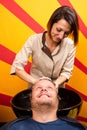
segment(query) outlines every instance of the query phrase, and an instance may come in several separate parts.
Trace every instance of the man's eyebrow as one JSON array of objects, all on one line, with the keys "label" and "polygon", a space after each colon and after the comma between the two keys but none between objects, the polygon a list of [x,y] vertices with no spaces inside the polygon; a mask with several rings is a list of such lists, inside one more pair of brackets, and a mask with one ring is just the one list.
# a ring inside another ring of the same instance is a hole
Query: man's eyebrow
[{"label": "man's eyebrow", "polygon": [[[47,80],[51,82],[55,87],[56,85],[51,78],[47,77],[42,77],[37,81],[43,80]],[[32,84],[31,89],[34,89],[35,84]]]},{"label": "man's eyebrow", "polygon": [[47,80],[51,82],[55,87],[56,85],[52,80],[51,78],[47,77],[42,77],[38,80]]}]

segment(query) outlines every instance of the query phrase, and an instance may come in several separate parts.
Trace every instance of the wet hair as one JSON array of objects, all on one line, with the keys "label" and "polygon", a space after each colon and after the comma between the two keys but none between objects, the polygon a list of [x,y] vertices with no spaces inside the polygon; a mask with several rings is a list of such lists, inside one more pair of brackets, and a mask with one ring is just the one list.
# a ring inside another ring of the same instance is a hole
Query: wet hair
[{"label": "wet hair", "polygon": [[50,18],[47,24],[47,30],[50,37],[51,35],[51,31],[53,24],[58,22],[59,20],[63,19],[67,21],[71,27],[70,34],[72,34],[74,41],[75,46],[78,41],[78,35],[79,27],[78,18],[76,13],[74,9],[73,9],[68,6],[62,6],[58,8],[53,12],[53,13]]}]

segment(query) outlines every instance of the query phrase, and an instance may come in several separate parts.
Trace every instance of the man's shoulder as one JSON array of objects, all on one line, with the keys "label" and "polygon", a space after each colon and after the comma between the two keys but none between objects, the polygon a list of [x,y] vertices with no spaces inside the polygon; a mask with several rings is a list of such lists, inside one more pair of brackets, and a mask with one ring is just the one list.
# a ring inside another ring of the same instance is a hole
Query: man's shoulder
[{"label": "man's shoulder", "polygon": [[[0,130],[8,130],[12,128],[10,127],[14,127],[19,126],[17,125],[21,126],[29,119],[31,118],[27,116],[25,117],[18,118],[14,120],[7,123],[0,128]],[[19,124],[20,124],[21,125],[19,125]],[[19,129],[19,128],[18,127],[18,129]],[[25,129],[24,128],[24,130],[25,130]]]},{"label": "man's shoulder", "polygon": [[77,127],[81,129],[79,130],[87,130],[87,127],[81,123],[77,120],[72,118],[64,117],[60,117],[61,120],[66,121],[66,122],[74,127]]}]

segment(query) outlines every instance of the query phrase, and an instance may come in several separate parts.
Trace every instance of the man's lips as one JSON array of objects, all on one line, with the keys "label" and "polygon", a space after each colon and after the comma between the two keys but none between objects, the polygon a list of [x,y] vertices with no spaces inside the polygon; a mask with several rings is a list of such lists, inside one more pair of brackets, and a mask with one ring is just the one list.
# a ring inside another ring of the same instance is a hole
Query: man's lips
[{"label": "man's lips", "polygon": [[50,96],[49,94],[42,93],[44,94],[40,94],[39,97],[39,98],[43,96],[51,97]]}]

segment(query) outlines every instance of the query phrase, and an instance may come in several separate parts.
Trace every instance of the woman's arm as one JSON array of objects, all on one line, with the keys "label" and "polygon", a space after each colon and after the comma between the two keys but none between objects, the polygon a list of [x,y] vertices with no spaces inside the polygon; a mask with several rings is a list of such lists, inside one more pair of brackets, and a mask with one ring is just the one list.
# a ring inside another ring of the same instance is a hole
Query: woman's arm
[{"label": "woman's arm", "polygon": [[30,75],[24,70],[18,69],[16,68],[15,72],[17,76],[26,81],[27,82],[31,82],[29,83],[35,84],[35,83],[37,80]]},{"label": "woman's arm", "polygon": [[60,86],[58,85],[60,85],[67,81],[67,78],[64,76],[59,76],[54,82],[57,88]]},{"label": "woman's arm", "polygon": [[74,62],[75,56],[76,48],[73,44],[68,48],[70,49],[71,47],[71,50],[68,55],[63,66],[61,70],[60,76],[54,81],[56,85],[56,87],[57,87],[62,84],[69,80],[72,75],[72,71],[74,66]]}]

